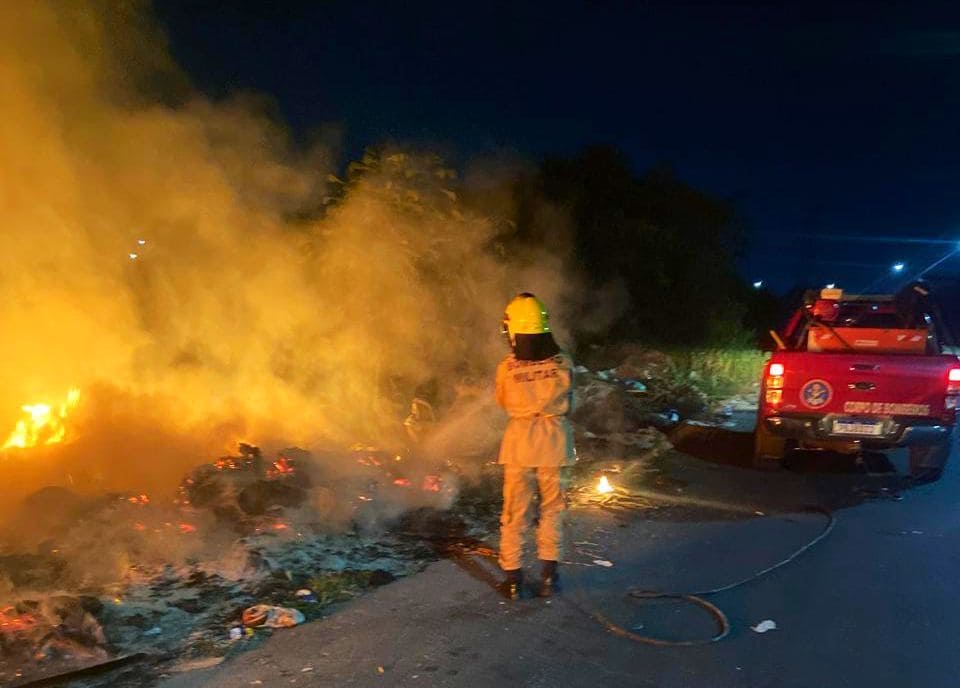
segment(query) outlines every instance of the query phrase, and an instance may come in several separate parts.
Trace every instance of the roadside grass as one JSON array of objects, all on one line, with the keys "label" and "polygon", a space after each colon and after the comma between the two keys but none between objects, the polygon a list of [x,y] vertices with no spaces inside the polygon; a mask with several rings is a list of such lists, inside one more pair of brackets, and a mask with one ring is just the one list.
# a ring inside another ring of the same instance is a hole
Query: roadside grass
[{"label": "roadside grass", "polygon": [[717,398],[754,391],[759,380],[764,362],[768,357],[767,353],[754,349],[735,349],[707,348],[675,350],[665,352],[672,362],[672,373],[675,384],[691,384],[711,398]]}]

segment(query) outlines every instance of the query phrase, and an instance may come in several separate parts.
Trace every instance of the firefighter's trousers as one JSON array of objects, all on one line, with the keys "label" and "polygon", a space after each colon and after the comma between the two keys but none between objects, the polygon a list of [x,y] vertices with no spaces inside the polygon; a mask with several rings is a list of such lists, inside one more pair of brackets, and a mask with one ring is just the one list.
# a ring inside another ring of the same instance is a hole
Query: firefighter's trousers
[{"label": "firefighter's trousers", "polygon": [[506,464],[504,468],[503,499],[499,563],[503,570],[516,570],[522,567],[523,545],[534,493],[534,478],[539,491],[540,503],[537,533],[537,550],[539,560],[559,561],[562,555],[565,502],[563,473],[565,467],[555,466],[533,468]]}]

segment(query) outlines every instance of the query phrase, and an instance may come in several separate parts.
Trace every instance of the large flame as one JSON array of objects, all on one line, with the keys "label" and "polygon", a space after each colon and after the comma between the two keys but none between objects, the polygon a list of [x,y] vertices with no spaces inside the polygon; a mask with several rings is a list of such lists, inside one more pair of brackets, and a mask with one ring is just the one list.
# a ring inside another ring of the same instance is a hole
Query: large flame
[{"label": "large flame", "polygon": [[69,414],[78,404],[80,397],[80,391],[75,388],[69,390],[64,400],[55,409],[52,405],[45,403],[28,404],[21,407],[25,417],[18,421],[14,430],[3,445],[2,449],[17,448],[26,448],[41,445],[57,444],[63,440],[66,434],[66,420]]}]

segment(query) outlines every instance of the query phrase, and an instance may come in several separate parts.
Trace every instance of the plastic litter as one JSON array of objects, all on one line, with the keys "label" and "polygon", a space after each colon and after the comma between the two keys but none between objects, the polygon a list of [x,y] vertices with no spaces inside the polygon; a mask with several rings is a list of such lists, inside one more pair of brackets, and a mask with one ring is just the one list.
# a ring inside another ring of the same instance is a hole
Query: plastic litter
[{"label": "plastic litter", "polygon": [[161,634],[162,630],[158,625],[148,630],[143,633],[144,636],[157,636]]},{"label": "plastic litter", "polygon": [[777,624],[772,620],[768,620],[761,621],[761,622],[755,626],[751,626],[751,630],[761,634],[773,630],[777,630]]},{"label": "plastic litter", "polygon": [[305,616],[299,611],[295,609],[268,605],[255,605],[244,610],[242,617],[243,623],[247,628],[263,626],[270,628],[284,628],[291,627],[301,624],[305,621]]},{"label": "plastic litter", "polygon": [[645,392],[647,391],[647,387],[644,383],[637,380],[625,380],[624,383],[628,391],[636,393]]},{"label": "plastic litter", "polygon": [[305,602],[316,602],[316,598],[314,592],[308,589],[300,589],[295,592],[298,601]]},{"label": "plastic litter", "polygon": [[229,630],[229,638],[231,641],[235,641],[239,640],[243,637],[244,633],[243,629],[240,627],[234,627]]},{"label": "plastic litter", "polygon": [[592,562],[597,565],[608,568],[615,566],[611,561],[600,559],[596,559]]}]

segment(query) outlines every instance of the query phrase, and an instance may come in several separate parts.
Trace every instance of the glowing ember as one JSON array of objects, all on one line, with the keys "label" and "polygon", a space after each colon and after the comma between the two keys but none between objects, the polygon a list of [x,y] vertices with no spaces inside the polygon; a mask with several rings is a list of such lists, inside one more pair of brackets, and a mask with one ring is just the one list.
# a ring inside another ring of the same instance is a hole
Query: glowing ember
[{"label": "glowing ember", "polygon": [[196,531],[196,527],[188,523],[180,523],[179,528],[182,533],[192,533]]},{"label": "glowing ember", "polygon": [[25,405],[21,407],[26,417],[17,422],[16,427],[1,449],[16,448],[27,448],[44,444],[49,445],[61,442],[66,434],[65,420],[70,412],[79,403],[80,393],[78,389],[71,389],[68,393],[66,399],[56,408],[48,404],[42,403]]},{"label": "glowing ember", "polygon": [[410,480],[405,478],[396,478],[393,482],[396,486],[408,487],[412,484]]},{"label": "glowing ember", "polygon": [[0,608],[0,632],[15,632],[28,629],[36,624],[36,619],[32,616],[28,614],[16,614],[15,609],[11,607]]},{"label": "glowing ember", "polygon": [[293,463],[293,462],[284,456],[281,455],[273,465],[274,470],[278,473],[287,474],[296,472]]},{"label": "glowing ember", "polygon": [[422,489],[426,491],[435,492],[440,492],[442,485],[442,480],[440,476],[436,475],[428,475],[424,477]]},{"label": "glowing ember", "polygon": [[605,494],[610,493],[614,491],[614,487],[610,483],[607,477],[605,476],[601,476],[597,485],[597,492],[601,494]]}]

